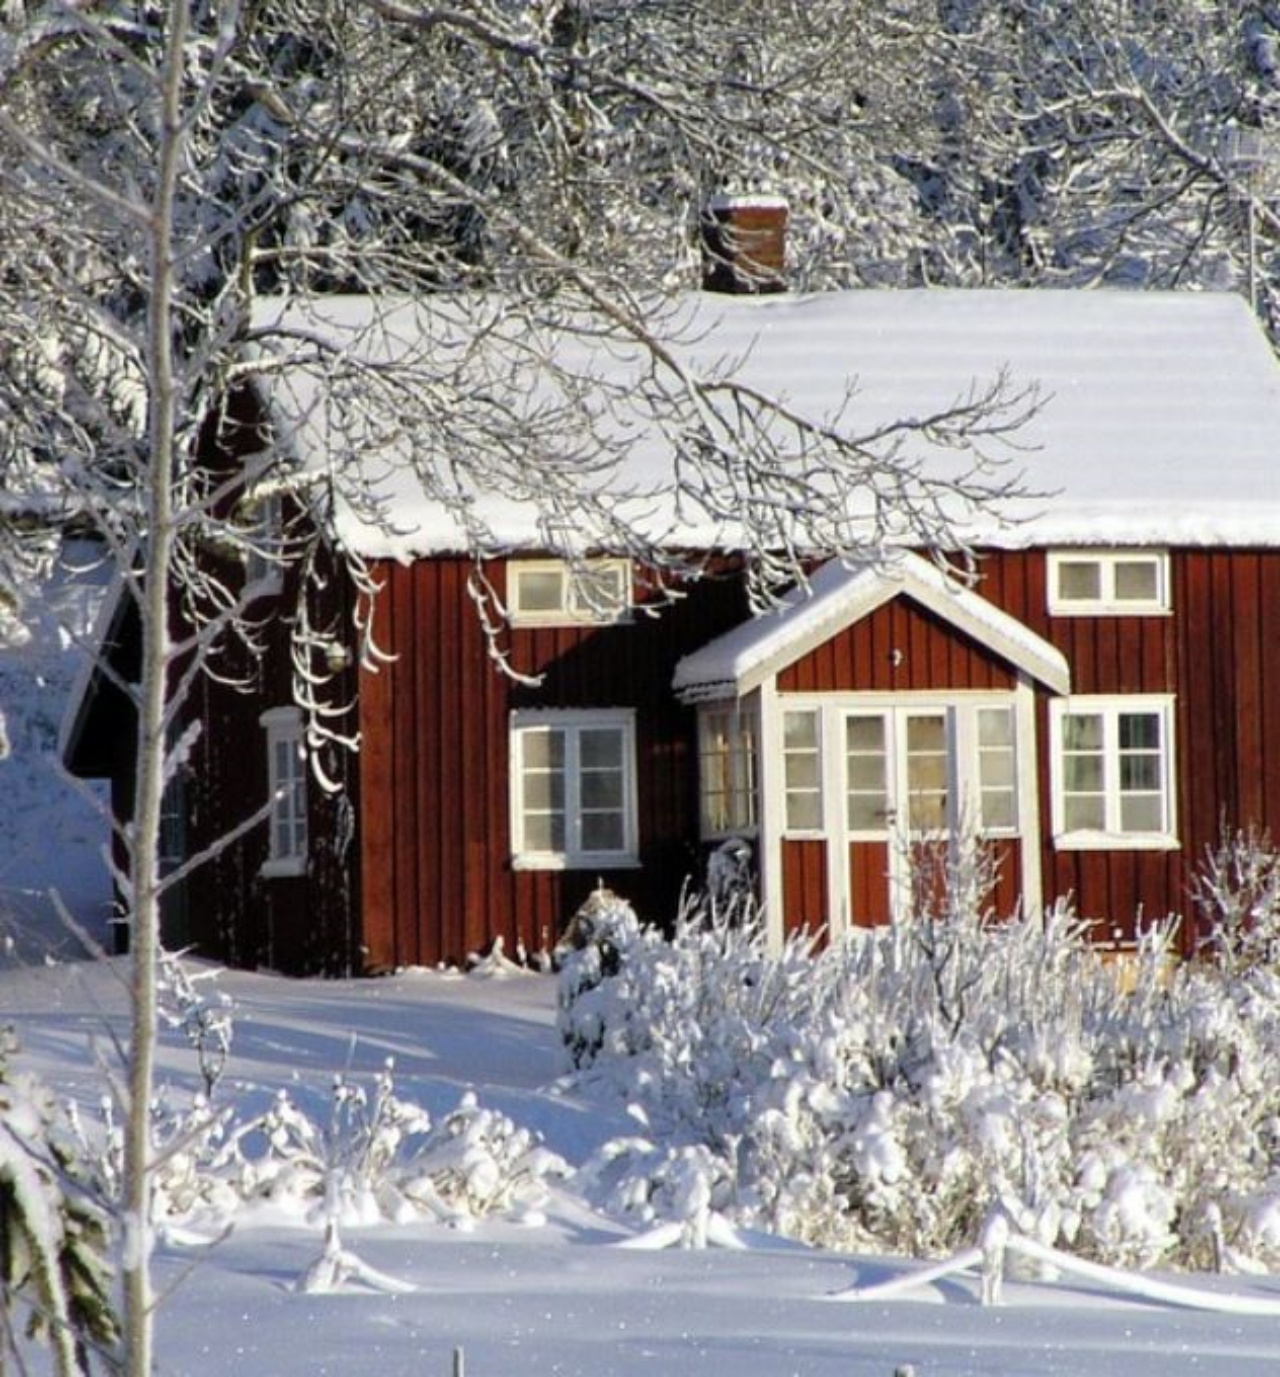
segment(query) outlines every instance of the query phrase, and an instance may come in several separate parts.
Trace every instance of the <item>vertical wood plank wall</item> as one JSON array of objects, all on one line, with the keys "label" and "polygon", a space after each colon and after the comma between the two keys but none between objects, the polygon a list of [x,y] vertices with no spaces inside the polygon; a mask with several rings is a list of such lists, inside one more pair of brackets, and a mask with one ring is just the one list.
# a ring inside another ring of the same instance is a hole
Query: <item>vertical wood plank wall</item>
[{"label": "vertical wood plank wall", "polygon": [[[364,960],[371,970],[416,963],[459,962],[501,937],[509,954],[521,944],[532,953],[554,944],[568,918],[600,880],[628,898],[647,921],[671,922],[686,878],[700,876],[704,861],[698,841],[694,712],[676,702],[671,686],[676,661],[745,615],[742,593],[735,581],[704,582],[656,618],[641,614],[620,626],[513,629],[502,636],[513,670],[543,676],[537,688],[518,683],[495,667],[466,585],[473,566],[466,558],[441,558],[409,565],[385,563],[376,572],[383,586],[375,611],[382,645],[396,652],[392,663],[362,677],[360,697]],[[508,736],[511,711],[527,707],[635,707],[641,868],[613,872],[516,870],[511,863]],[[506,572],[497,562],[486,571],[501,594]]]},{"label": "vertical wood plank wall", "polygon": [[[441,559],[379,567],[378,639],[396,659],[359,679],[360,754],[350,765],[358,825],[356,849],[340,854],[337,805],[318,797],[311,820],[321,855],[307,880],[265,882],[258,876],[266,838],[261,831],[229,850],[191,891],[184,932],[218,959],[295,970],[381,969],[462,959],[500,936],[509,949],[545,947],[599,878],[631,899],[644,918],[669,921],[686,877],[700,874],[705,859],[698,841],[694,712],[677,704],[669,686],[675,663],[746,615],[741,592],[731,580],[702,584],[656,620],[640,615],[629,626],[514,630],[503,640],[516,670],[544,675],[540,688],[520,686],[494,669],[467,590],[469,560]],[[1108,937],[1132,938],[1136,919],[1190,912],[1190,881],[1221,827],[1280,830],[1280,551],[1172,550],[1172,615],[1127,618],[1048,616],[1043,550],[992,553],[983,559],[977,592],[1064,651],[1075,693],[1169,693],[1176,696],[1179,851],[1056,851],[1049,830],[1048,694],[1036,692],[1044,898],[1066,897]],[[641,869],[613,873],[514,871],[509,860],[508,714],[525,707],[631,706],[637,709]],[[926,611],[898,598],[808,654],[780,675],[779,692],[1004,689],[1014,685],[1009,666]],[[194,801],[191,840],[197,843],[228,804],[266,797],[265,757],[258,717],[265,707],[288,701],[286,661],[276,651],[258,672],[258,692],[247,696],[206,687],[207,734],[198,765],[208,776]],[[825,860],[788,846],[784,883],[790,925],[814,924],[825,914]],[[487,571],[501,592],[504,570],[496,563]],[[999,890],[1004,903],[1013,871],[1006,871]]]}]

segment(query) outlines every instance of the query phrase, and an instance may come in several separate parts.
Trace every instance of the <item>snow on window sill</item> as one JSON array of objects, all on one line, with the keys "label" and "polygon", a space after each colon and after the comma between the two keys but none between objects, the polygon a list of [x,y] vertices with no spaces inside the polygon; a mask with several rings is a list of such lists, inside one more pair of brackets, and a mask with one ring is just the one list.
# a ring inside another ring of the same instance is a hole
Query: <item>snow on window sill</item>
[{"label": "snow on window sill", "polygon": [[1145,833],[1121,834],[1094,832],[1074,832],[1054,835],[1054,849],[1062,851],[1111,850],[1146,851],[1173,851],[1182,848],[1179,839],[1173,835]]},{"label": "snow on window sill", "polygon": [[260,868],[260,876],[265,879],[288,878],[296,878],[305,876],[307,872],[307,857],[280,857],[268,859]]},{"label": "snow on window sill", "polygon": [[511,859],[512,868],[517,871],[590,869],[613,870],[641,869],[641,862],[632,854],[596,853],[581,855],[570,855],[555,853],[522,853],[514,855]]}]

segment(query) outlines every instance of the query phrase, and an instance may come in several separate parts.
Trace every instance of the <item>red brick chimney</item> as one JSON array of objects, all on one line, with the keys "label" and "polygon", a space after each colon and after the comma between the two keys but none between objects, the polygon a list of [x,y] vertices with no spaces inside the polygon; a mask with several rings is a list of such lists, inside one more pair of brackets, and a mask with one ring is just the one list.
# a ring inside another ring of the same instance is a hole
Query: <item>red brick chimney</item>
[{"label": "red brick chimney", "polygon": [[788,205],[781,197],[758,195],[721,195],[711,199],[703,214],[703,290],[734,294],[758,294],[785,291],[785,260]]}]

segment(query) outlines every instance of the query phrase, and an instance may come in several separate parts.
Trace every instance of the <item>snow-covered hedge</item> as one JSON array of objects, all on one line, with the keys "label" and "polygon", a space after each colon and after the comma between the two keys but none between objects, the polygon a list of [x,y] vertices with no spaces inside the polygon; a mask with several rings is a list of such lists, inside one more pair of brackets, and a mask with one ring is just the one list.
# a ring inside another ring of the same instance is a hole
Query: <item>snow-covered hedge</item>
[{"label": "snow-covered hedge", "polygon": [[624,1096],[646,1134],[609,1145],[588,1172],[602,1202],[642,1225],[684,1220],[689,1238],[705,1237],[708,1218],[840,1248],[940,1255],[971,1243],[994,1208],[1030,1237],[1112,1264],[1197,1266],[1280,1264],[1280,1083],[1271,1071],[1280,1056],[1280,979],[1266,962],[1177,965],[1168,955],[1168,932],[1153,932],[1122,975],[1100,957],[1068,911],[995,923],[970,904],[815,949],[798,937],[772,955],[757,926],[690,910],[670,941],[641,927],[625,903],[602,904],[597,937],[565,960],[561,976],[561,1031],[582,1082]]}]

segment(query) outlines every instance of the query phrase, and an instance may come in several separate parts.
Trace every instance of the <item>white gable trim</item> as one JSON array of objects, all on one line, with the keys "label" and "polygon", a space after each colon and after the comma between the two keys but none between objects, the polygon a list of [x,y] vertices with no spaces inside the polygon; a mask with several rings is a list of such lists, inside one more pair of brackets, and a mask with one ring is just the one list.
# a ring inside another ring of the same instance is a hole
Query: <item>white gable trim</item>
[{"label": "white gable trim", "polygon": [[1060,695],[1070,692],[1070,668],[1061,652],[1022,623],[949,576],[931,562],[909,552],[901,552],[889,564],[848,567],[833,559],[810,578],[810,589],[793,592],[782,609],[741,624],[679,661],[672,685],[684,703],[740,697],[776,677],[784,668],[901,594],[907,596],[1011,664],[1015,669]]}]

